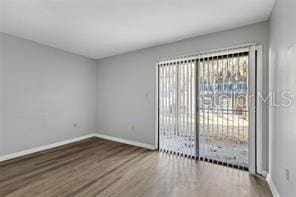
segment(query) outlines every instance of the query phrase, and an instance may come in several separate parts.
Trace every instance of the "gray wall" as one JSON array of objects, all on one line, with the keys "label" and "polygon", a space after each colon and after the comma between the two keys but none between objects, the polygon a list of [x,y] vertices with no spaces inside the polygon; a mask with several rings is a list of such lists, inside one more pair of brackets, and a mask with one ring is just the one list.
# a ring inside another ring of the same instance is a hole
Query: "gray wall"
[{"label": "gray wall", "polygon": [[[187,54],[195,53],[201,50],[207,50],[227,47],[255,42],[264,46],[263,83],[265,94],[268,90],[268,58],[269,26],[267,22],[264,22],[239,28],[189,39],[169,44],[128,53],[99,60],[97,70],[97,118],[96,125],[98,133],[135,141],[152,145],[154,144],[155,130],[155,68],[156,61],[162,58],[172,57]],[[263,137],[264,141],[263,143],[264,169],[268,170],[268,104],[264,108]]]},{"label": "gray wall", "polygon": [[[270,89],[275,91],[277,95],[277,103],[281,103],[280,95],[283,90],[289,90],[293,96],[292,105],[288,107],[271,107],[270,112],[270,174],[281,196],[286,197],[290,197],[295,196],[296,192],[296,123],[295,119],[296,115],[296,88],[295,90],[296,82],[296,12],[296,0],[278,0],[273,11],[270,22]],[[290,169],[290,181],[287,181],[285,174],[285,169]]]},{"label": "gray wall", "polygon": [[3,62],[3,45],[1,37],[0,39],[0,155],[4,154],[3,147],[3,109],[2,111],[3,107]]},{"label": "gray wall", "polygon": [[[2,85],[0,83],[0,98],[4,100],[0,104],[0,110],[3,114],[3,119],[1,125],[5,131],[1,137],[1,155],[12,153],[73,138],[95,132],[96,62],[92,60],[56,49],[38,44],[30,41],[10,36],[0,33],[1,53],[1,65],[0,70]],[[74,128],[74,123],[79,124]]]}]

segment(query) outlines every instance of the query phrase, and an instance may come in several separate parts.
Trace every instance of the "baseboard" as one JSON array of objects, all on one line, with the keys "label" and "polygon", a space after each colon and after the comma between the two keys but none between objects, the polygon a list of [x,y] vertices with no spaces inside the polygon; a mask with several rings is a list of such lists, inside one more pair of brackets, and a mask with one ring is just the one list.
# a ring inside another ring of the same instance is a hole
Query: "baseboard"
[{"label": "baseboard", "polygon": [[105,139],[117,142],[131,145],[140,147],[148,149],[155,150],[155,149],[154,145],[147,144],[133,141],[120,138],[110,136],[101,134],[96,133],[98,134],[94,134],[96,135],[96,137]]},{"label": "baseboard", "polygon": [[268,173],[266,177],[266,180],[270,188],[273,195],[273,197],[280,197],[280,196],[276,187],[272,179],[272,178],[269,173]]},{"label": "baseboard", "polygon": [[63,141],[54,143],[52,144],[47,145],[34,148],[10,154],[2,156],[0,156],[0,162],[3,161],[4,161],[17,158],[23,156],[34,153],[46,150],[60,146],[71,143],[79,141],[93,137],[96,137],[96,134],[94,133],[92,134],[86,135],[79,137]]},{"label": "baseboard", "polygon": [[262,174],[261,175],[266,179],[268,175],[268,172],[264,170],[262,170]]},{"label": "baseboard", "polygon": [[8,160],[13,159],[24,156],[30,154],[46,150],[60,146],[75,142],[79,141],[93,137],[96,137],[105,139],[122,143],[136,146],[148,149],[155,150],[155,147],[152,145],[141,143],[124,139],[120,138],[113,137],[105,135],[94,133],[92,134],[86,135],[79,137],[51,144],[34,148],[6,155],[0,156],[0,162]]}]

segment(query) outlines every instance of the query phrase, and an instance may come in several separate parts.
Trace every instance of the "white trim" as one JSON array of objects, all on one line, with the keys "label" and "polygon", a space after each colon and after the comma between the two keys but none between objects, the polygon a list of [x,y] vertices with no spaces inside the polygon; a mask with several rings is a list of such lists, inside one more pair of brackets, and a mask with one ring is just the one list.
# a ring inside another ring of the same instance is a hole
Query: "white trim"
[{"label": "white trim", "polygon": [[251,46],[249,50],[249,93],[248,91],[249,97],[249,141],[248,145],[249,151],[249,173],[252,174],[256,174],[256,132],[255,134],[256,126],[256,117],[255,100],[255,96],[254,98],[256,91],[255,86],[256,86],[255,82],[256,82],[255,74],[256,70],[255,54],[256,46]]},{"label": "white trim", "polygon": [[17,158],[23,156],[38,152],[54,148],[60,146],[68,144],[79,141],[93,137],[96,137],[105,139],[113,141],[122,143],[136,146],[148,149],[155,150],[155,146],[138,142],[128,140],[120,138],[113,137],[105,135],[95,133],[91,133],[93,134],[86,135],[63,141],[47,145],[34,148],[6,155],[0,156],[0,162],[8,160]]},{"label": "white trim", "polygon": [[262,123],[263,119],[262,120],[263,114],[263,105],[262,101],[258,95],[259,94],[263,95],[263,83],[262,79],[263,71],[263,49],[262,45],[258,45],[260,46],[256,46],[257,54],[257,102],[257,107],[256,111],[257,115],[256,114],[257,119],[256,121],[257,125],[256,132],[257,130],[256,137],[257,137],[256,144],[257,149],[256,147],[257,154],[256,152],[257,158],[256,157],[257,161],[256,167],[257,166],[256,172],[259,174],[263,175],[263,161],[262,163],[263,155],[263,127]]},{"label": "white trim", "polygon": [[[273,137],[274,129],[273,125],[274,119],[272,108],[273,99],[269,99],[268,107],[269,110],[268,115],[269,113],[268,122],[268,144],[269,144],[268,149],[269,152],[268,153],[269,158],[268,161],[268,168],[269,172],[272,172],[273,170],[272,166],[273,156]],[[275,59],[273,58],[277,57],[272,53],[272,51],[270,47],[268,52],[269,56],[269,64],[270,62],[269,68],[275,67],[274,66],[276,65],[272,65],[275,63]],[[272,70],[270,69],[269,76],[269,87],[268,89],[271,93],[274,88],[274,83],[273,79],[274,79]]]},{"label": "white trim", "polygon": [[279,193],[274,183],[270,174],[268,172],[266,179],[267,182],[271,190],[273,197],[280,197]]},{"label": "white trim", "polygon": [[262,170],[262,174],[261,174],[265,179],[268,175],[268,172],[264,170]]},{"label": "white trim", "polygon": [[137,146],[148,149],[155,150],[155,146],[154,145],[146,144],[138,142],[128,140],[120,138],[113,137],[96,133],[92,133],[92,134],[82,136],[67,140],[62,141],[47,145],[29,149],[22,151],[6,155],[0,156],[0,162],[8,160],[13,159],[27,155],[38,152],[46,150],[60,146],[87,139],[92,137],[96,137],[105,139],[109,140],[126,144],[131,144],[129,145]]},{"label": "white trim", "polygon": [[158,131],[159,127],[158,129],[159,119],[158,114],[159,108],[158,103],[159,102],[158,99],[159,94],[158,96],[159,88],[158,90],[159,84],[158,85],[159,81],[159,68],[158,64],[156,64],[155,69],[155,76],[156,78],[155,83],[156,81],[155,86],[155,140],[154,149],[157,150],[158,150]]},{"label": "white trim", "polygon": [[134,141],[124,139],[110,136],[96,133],[95,136],[99,138],[105,139],[117,142],[131,145],[140,147],[152,150],[155,150],[155,146],[153,145],[142,143]]},{"label": "white trim", "polygon": [[30,154],[46,150],[60,146],[71,143],[79,141],[93,137],[97,136],[96,135],[95,133],[87,135],[86,135],[79,137],[78,137],[71,139],[62,141],[47,145],[33,148],[18,152],[6,155],[0,156],[0,162],[8,160],[13,159]]}]

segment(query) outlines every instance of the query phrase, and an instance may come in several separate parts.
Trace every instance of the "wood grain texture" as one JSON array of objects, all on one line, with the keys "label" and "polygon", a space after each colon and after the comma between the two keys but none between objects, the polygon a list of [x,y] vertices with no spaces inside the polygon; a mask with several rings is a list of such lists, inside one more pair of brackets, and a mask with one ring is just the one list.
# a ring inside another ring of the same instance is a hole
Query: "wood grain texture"
[{"label": "wood grain texture", "polygon": [[16,159],[3,162],[0,163],[0,196],[14,196],[29,197],[40,196],[44,197],[49,196],[124,196],[128,197],[139,196],[179,196],[192,196],[209,197],[213,196],[238,197],[242,196],[253,197],[267,197],[272,196],[267,184],[264,180],[258,177],[249,175],[247,172],[168,154],[110,141],[97,138],[91,138],[83,141],[73,143],[49,150],[40,152]]}]

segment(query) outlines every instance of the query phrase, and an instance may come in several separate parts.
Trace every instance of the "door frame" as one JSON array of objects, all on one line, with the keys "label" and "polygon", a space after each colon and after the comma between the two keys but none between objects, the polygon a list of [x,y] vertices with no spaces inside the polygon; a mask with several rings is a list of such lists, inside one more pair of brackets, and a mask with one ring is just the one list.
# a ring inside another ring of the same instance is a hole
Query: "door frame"
[{"label": "door frame", "polygon": [[262,96],[263,94],[263,46],[261,45],[257,45],[256,47],[255,45],[256,55],[256,164],[255,173],[258,174],[263,175],[263,127],[262,123],[263,119],[263,104],[262,100],[257,99],[260,98],[258,95],[259,92]]}]

